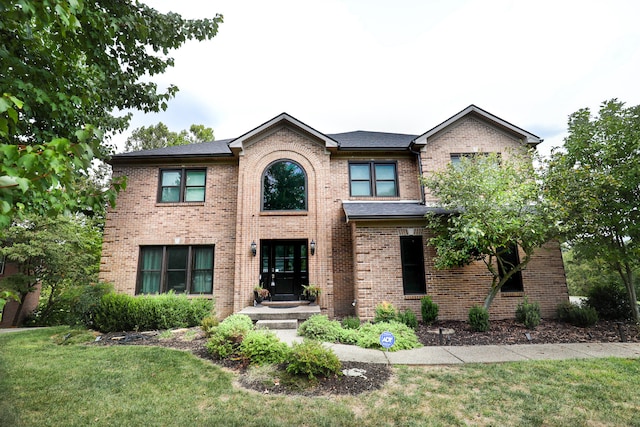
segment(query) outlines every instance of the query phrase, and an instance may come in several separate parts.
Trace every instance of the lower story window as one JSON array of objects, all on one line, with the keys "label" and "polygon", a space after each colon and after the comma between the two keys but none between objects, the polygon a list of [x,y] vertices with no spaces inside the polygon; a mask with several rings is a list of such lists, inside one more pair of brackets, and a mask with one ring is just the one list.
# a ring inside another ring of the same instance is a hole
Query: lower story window
[{"label": "lower story window", "polygon": [[213,287],[214,246],[175,246],[141,246],[140,251],[140,257],[137,292],[141,294],[160,293],[173,291],[177,293],[200,294],[212,294]]},{"label": "lower story window", "polygon": [[426,287],[424,265],[424,252],[422,236],[400,236],[403,283],[404,294],[422,294],[426,293]]},{"label": "lower story window", "polygon": [[[503,277],[512,270],[514,266],[518,265],[520,262],[517,245],[514,244],[509,246],[508,251],[502,256],[504,264],[504,268],[500,265],[498,265],[499,269],[499,274],[501,278]],[[524,290],[523,286],[522,273],[521,271],[517,271],[505,282],[501,288],[501,292],[523,292]]]}]

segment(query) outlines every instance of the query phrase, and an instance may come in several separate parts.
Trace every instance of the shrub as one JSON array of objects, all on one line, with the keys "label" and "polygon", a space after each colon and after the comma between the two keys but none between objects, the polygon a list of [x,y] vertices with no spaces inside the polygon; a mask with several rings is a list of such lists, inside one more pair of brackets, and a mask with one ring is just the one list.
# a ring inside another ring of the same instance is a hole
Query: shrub
[{"label": "shrub", "polygon": [[324,347],[320,342],[306,339],[303,343],[295,343],[289,353],[286,371],[291,374],[298,375],[305,375],[310,379],[314,379],[319,376],[326,377],[331,375],[340,374],[341,364],[337,357],[331,350]]},{"label": "shrub", "polygon": [[281,341],[273,332],[266,330],[251,330],[246,333],[239,348],[241,355],[245,357],[253,364],[261,365],[272,364],[279,364],[285,361],[289,352],[289,348],[287,344]]},{"label": "shrub", "polygon": [[376,306],[375,309],[375,313],[373,323],[385,322],[389,322],[396,319],[397,315],[397,310],[390,302],[384,301]]},{"label": "shrub", "polygon": [[386,331],[393,333],[395,340],[394,345],[388,351],[395,351],[422,347],[414,331],[405,324],[392,320],[391,322],[369,323],[365,324],[360,327],[357,345],[364,348],[384,349],[380,343],[380,335]]},{"label": "shrub", "polygon": [[241,314],[232,314],[221,322],[212,332],[211,336],[207,342],[206,347],[209,353],[218,358],[226,358],[239,353],[239,348],[245,336],[254,328],[252,320],[248,316]]},{"label": "shrub", "polygon": [[309,339],[330,342],[338,342],[341,335],[342,328],[339,322],[334,320],[329,320],[326,315],[313,315],[299,326],[298,333],[299,335]]},{"label": "shrub", "polygon": [[432,301],[431,296],[425,296],[421,298],[421,309],[422,319],[423,323],[429,325],[437,319],[439,310],[439,305]]},{"label": "shrub", "polygon": [[397,321],[398,321],[415,330],[418,326],[418,322],[416,314],[410,309],[406,309],[397,313]]},{"label": "shrub", "polygon": [[360,326],[361,322],[358,316],[350,316],[344,318],[341,323],[342,327],[346,329],[358,329]]},{"label": "shrub", "polygon": [[588,290],[586,304],[596,310],[600,318],[611,320],[624,320],[631,317],[631,309],[626,292],[622,287],[616,284],[611,283],[609,284],[601,284],[593,286],[589,291]]},{"label": "shrub", "polygon": [[524,324],[527,328],[532,329],[539,325],[541,317],[540,316],[540,307],[538,302],[529,303],[526,296],[523,302],[519,303],[516,309],[516,320],[519,322]]},{"label": "shrub", "polygon": [[358,329],[341,329],[340,333],[339,342],[344,344],[355,345],[357,342],[360,334],[360,330]]},{"label": "shrub", "polygon": [[148,296],[139,296],[135,297],[131,295],[110,293],[103,296],[95,307],[93,319],[95,328],[103,332],[164,329],[197,326],[203,317],[212,312],[213,301],[202,298],[189,299],[186,295],[177,295],[171,292],[167,294]]},{"label": "shrub", "polygon": [[584,327],[594,326],[598,320],[598,313],[593,307],[587,306],[579,306],[566,301],[565,303],[559,305],[557,311],[559,320],[569,323],[575,326]]},{"label": "shrub", "polygon": [[469,311],[469,322],[472,330],[476,332],[484,332],[489,330],[489,312],[484,307],[480,306],[472,306]]},{"label": "shrub", "polygon": [[213,315],[208,315],[202,319],[200,326],[206,337],[211,337],[212,334],[219,324],[219,321],[217,317]]}]

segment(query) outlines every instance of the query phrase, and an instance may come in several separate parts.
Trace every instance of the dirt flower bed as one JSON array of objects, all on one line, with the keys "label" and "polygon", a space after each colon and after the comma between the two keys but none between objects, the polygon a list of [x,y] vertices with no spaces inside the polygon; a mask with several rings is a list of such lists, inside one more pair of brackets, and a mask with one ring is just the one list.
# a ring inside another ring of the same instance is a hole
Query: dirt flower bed
[{"label": "dirt flower bed", "polygon": [[[146,332],[129,332],[104,334],[92,345],[146,345],[159,346],[187,351],[235,372],[238,376],[238,384],[244,388],[267,394],[271,393],[313,396],[347,394],[355,395],[382,388],[392,374],[392,369],[388,365],[353,362],[342,362],[343,374],[311,381],[303,380],[293,381],[284,374],[282,369],[272,369],[268,372],[248,367],[242,360],[215,360],[205,349],[206,338],[199,328],[190,328],[163,332],[154,331]],[[528,329],[512,320],[491,321],[490,331],[473,333],[466,322],[440,321],[429,326],[420,324],[415,332],[424,346],[448,346],[506,344],[525,344],[599,342],[620,342],[620,327],[627,342],[640,342],[640,331],[636,325],[602,321],[593,327],[581,328],[551,320],[543,320],[539,326],[532,330]]]}]

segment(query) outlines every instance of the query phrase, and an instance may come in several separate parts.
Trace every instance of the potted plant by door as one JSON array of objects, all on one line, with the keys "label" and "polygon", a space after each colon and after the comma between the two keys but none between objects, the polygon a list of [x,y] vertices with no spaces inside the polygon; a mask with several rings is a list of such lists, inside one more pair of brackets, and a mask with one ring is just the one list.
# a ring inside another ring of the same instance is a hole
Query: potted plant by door
[{"label": "potted plant by door", "polygon": [[260,304],[264,300],[268,300],[270,297],[270,293],[268,289],[262,287],[262,286],[259,285],[254,288],[254,299],[256,303],[256,304]]},{"label": "potted plant by door", "polygon": [[314,284],[303,285],[303,295],[312,303],[316,301],[318,296],[321,292],[321,290],[319,286]]}]

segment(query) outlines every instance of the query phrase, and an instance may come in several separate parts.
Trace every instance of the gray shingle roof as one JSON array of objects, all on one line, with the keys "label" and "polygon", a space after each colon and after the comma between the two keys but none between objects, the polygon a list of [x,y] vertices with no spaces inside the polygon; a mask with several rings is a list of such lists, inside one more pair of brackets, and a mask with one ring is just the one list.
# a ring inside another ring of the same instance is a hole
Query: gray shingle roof
[{"label": "gray shingle roof", "polygon": [[412,141],[417,135],[400,134],[379,132],[361,131],[355,131],[346,133],[330,134],[326,135],[337,141],[340,149],[385,149],[389,150],[402,149],[407,149]]},{"label": "gray shingle roof", "polygon": [[113,156],[113,160],[140,159],[154,159],[174,157],[219,157],[230,156],[233,154],[227,145],[232,139],[223,140],[201,143],[176,146],[166,147],[157,149],[136,151],[132,152],[117,154]]},{"label": "gray shingle roof", "polygon": [[412,201],[390,202],[345,202],[343,204],[343,208],[346,215],[347,221],[360,220],[400,219],[422,218],[429,212],[440,214],[448,214],[453,212],[446,209],[430,206],[423,205],[418,202]]}]

